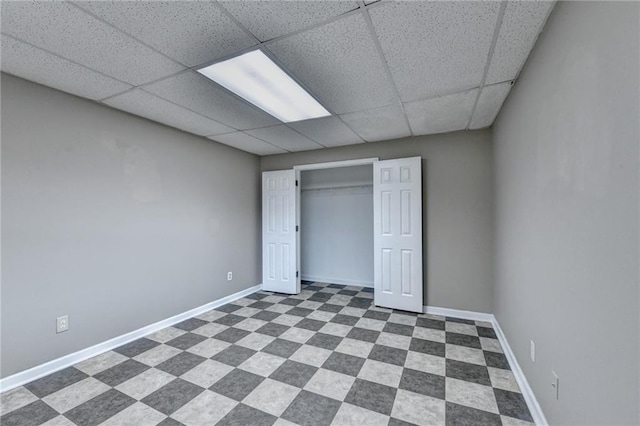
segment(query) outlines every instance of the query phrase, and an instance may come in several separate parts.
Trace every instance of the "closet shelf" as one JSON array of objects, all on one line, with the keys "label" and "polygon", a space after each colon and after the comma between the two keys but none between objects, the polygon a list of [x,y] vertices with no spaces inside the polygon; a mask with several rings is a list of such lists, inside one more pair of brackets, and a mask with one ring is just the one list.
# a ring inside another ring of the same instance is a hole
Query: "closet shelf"
[{"label": "closet shelf", "polygon": [[374,184],[359,184],[355,185],[352,184],[348,185],[341,185],[323,186],[319,186],[303,188],[300,190],[303,192],[310,191],[314,191],[333,190],[340,189],[363,188],[372,188]]}]

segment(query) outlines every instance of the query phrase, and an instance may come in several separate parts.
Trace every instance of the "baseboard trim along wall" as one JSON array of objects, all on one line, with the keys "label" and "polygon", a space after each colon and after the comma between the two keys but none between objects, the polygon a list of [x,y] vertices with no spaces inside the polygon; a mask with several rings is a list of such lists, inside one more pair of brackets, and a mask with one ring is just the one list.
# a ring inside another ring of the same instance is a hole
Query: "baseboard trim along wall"
[{"label": "baseboard trim along wall", "polygon": [[538,425],[548,425],[546,418],[523,372],[518,363],[514,353],[512,351],[504,333],[503,332],[498,322],[494,317],[493,323],[496,334],[503,348],[504,352],[524,398],[528,406],[535,424]]},{"label": "baseboard trim along wall", "polygon": [[456,317],[458,318],[471,320],[478,321],[492,322],[496,319],[493,314],[470,311],[453,309],[430,306],[423,306],[423,312],[427,314]]},{"label": "baseboard trim along wall", "polygon": [[258,291],[262,288],[262,283],[246,289],[166,319],[90,347],[45,363],[7,377],[0,380],[0,392],[4,392],[30,382],[88,359],[160,330],[228,303]]},{"label": "baseboard trim along wall", "polygon": [[540,426],[544,426],[548,425],[546,418],[514,354],[497,320],[493,314],[428,306],[423,306],[423,312],[428,314],[444,316],[448,316],[477,321],[484,321],[492,324],[497,337],[504,351],[506,357],[520,389],[530,411],[535,424]]},{"label": "baseboard trim along wall", "polygon": [[357,286],[373,288],[375,283],[369,282],[353,280],[348,280],[332,278],[304,275],[301,276],[302,280],[309,281],[325,283],[330,283],[342,285],[353,285]]},{"label": "baseboard trim along wall", "polygon": [[[0,393],[25,384],[113,349],[157,331],[208,311],[260,290],[263,286],[259,284],[249,288],[182,313],[90,347],[48,362],[0,380]],[[498,322],[493,314],[429,306],[423,306],[423,312],[431,315],[449,316],[477,321],[485,321],[491,323],[502,346],[512,371],[521,390],[536,425],[544,425],[548,424],[539,404],[512,350]],[[302,277],[311,281],[327,282],[309,277]]]}]

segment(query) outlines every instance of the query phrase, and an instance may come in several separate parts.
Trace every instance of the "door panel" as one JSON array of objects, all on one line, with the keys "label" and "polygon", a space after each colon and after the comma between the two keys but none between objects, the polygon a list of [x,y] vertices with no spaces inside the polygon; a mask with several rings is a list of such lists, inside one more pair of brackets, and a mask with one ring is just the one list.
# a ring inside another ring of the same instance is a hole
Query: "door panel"
[{"label": "door panel", "polygon": [[300,293],[299,282],[296,276],[296,263],[297,243],[295,219],[296,215],[296,199],[295,176],[293,169],[280,171],[263,172],[262,181],[262,199],[263,255],[263,289],[269,291],[292,294]]},{"label": "door panel", "polygon": [[374,298],[375,304],[379,306],[422,313],[423,307],[422,247],[422,196],[421,157],[414,157],[392,160],[378,161],[373,164],[374,170]]}]

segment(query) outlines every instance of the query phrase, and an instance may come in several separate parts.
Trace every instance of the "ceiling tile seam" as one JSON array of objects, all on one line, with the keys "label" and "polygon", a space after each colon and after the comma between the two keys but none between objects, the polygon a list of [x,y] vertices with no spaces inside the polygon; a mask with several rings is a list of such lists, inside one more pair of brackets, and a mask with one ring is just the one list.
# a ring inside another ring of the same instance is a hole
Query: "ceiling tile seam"
[{"label": "ceiling tile seam", "polygon": [[495,49],[500,32],[507,5],[507,0],[503,0],[500,5],[500,6],[492,40],[488,54],[478,92],[471,111],[469,118],[465,127],[465,130],[469,130],[469,128],[476,110],[477,105],[483,89],[493,57]]},{"label": "ceiling tile seam", "polygon": [[[321,144],[313,139],[299,132],[295,129],[291,127],[286,123],[282,122],[282,123],[270,126],[265,126],[252,129],[246,129],[241,131],[245,132],[245,133],[249,131],[256,130],[266,129],[278,127],[283,125],[287,127],[304,138],[305,138],[319,145],[323,148],[327,148],[328,147]],[[251,136],[273,145],[279,148],[284,149],[286,148],[284,148],[272,143],[268,142],[267,141],[253,135],[249,134],[249,136]]]},{"label": "ceiling tile seam", "polygon": [[256,40],[256,45],[240,50],[236,52],[195,66],[190,68],[201,68],[207,66],[238,56],[243,53],[265,47],[268,45],[282,40],[314,29],[352,15],[356,13],[361,9],[355,7],[354,9],[333,17],[279,36],[268,40],[262,41],[242,24],[235,16],[215,0],[210,0],[211,2],[216,4],[219,9],[224,12],[237,25],[247,34]]},{"label": "ceiling tile seam", "polygon": [[115,107],[100,101],[94,100],[87,98],[81,98],[87,101],[97,104],[103,107],[106,107],[121,113],[129,115],[137,119],[145,120],[172,129],[197,137],[206,139],[206,136],[194,133],[191,131],[179,128],[160,121],[135,114]]},{"label": "ceiling tile seam", "polygon": [[[269,145],[287,152],[292,152],[276,145],[259,138],[255,136],[249,134],[243,131],[238,131],[248,136],[254,138]],[[230,133],[219,134],[206,136],[204,137],[209,138],[214,138],[218,136],[221,136],[233,134],[238,133],[236,132],[232,132]],[[224,144],[223,142],[215,141],[213,141],[219,143]]]},{"label": "ceiling tile seam", "polygon": [[531,54],[537,43],[540,36],[544,30],[547,22],[552,12],[555,8],[557,4],[557,0],[554,0],[553,5],[549,9],[545,17],[542,21],[538,29],[537,34],[529,50],[527,57],[520,67],[518,71],[514,77],[511,81],[512,81],[514,85],[528,60],[529,55]]},{"label": "ceiling tile seam", "polygon": [[402,103],[402,99],[389,67],[380,42],[374,27],[369,13],[366,8],[362,8],[362,14],[370,33],[373,42],[377,51],[389,84],[390,84],[394,94],[399,103],[407,126],[412,136],[415,136],[414,132],[410,125],[407,114]]},{"label": "ceiling tile seam", "polygon": [[148,82],[137,85],[131,85],[132,87],[124,91],[111,95],[100,100],[100,101],[104,101],[136,89],[143,89],[147,86],[172,78],[191,71],[190,69],[184,69],[175,73],[165,76],[156,79]]},{"label": "ceiling tile seam", "polygon": [[[483,86],[475,86],[473,87],[465,88],[465,89],[458,91],[440,94],[417,99],[401,103],[404,105],[408,105],[421,102],[443,98],[450,96],[460,95],[474,90],[480,90]],[[483,87],[488,87],[497,84],[502,84],[500,83],[496,83]]]},{"label": "ceiling tile seam", "polygon": [[316,23],[311,25],[271,39],[260,43],[263,45],[269,45],[300,34],[309,31],[311,31],[322,26],[327,25],[342,19],[349,17],[358,13],[362,10],[358,7],[354,9],[328,19]]},{"label": "ceiling tile seam", "polygon": [[296,133],[305,138],[317,144],[321,147],[323,148],[327,148],[328,147],[324,145],[312,138],[308,136],[303,134],[294,128],[289,125],[289,123],[283,123],[284,125]]},{"label": "ceiling tile seam", "polygon": [[352,133],[360,139],[361,143],[367,143],[367,141],[365,140],[352,128],[348,124],[340,115],[336,115],[336,118],[338,118]]},{"label": "ceiling tile seam", "polygon": [[[145,93],[159,99],[169,103],[173,105],[188,111],[214,122],[234,130],[238,131],[241,130],[227,124],[221,122],[215,119],[205,115],[197,111],[192,110],[192,109],[185,106],[164,98],[163,97],[150,92],[144,89],[138,89]],[[217,133],[220,134],[222,133]]]},{"label": "ceiling tile seam", "polygon": [[249,36],[254,39],[254,41],[258,44],[262,43],[260,39],[247,28],[232,14],[221,4],[218,1],[212,0],[209,1],[222,12],[228,18],[237,26],[244,32]]},{"label": "ceiling tile seam", "polygon": [[33,44],[20,38],[14,36],[7,33],[2,32],[1,34],[14,40],[25,44],[31,47],[49,54],[83,68],[101,75],[108,78],[126,85],[132,88],[136,87],[130,83],[108,75],[102,72],[82,64],[58,54]]},{"label": "ceiling tile seam", "polygon": [[474,90],[479,89],[483,86],[479,85],[474,85],[472,86],[467,86],[461,89],[456,89],[455,91],[441,92],[432,93],[426,96],[420,98],[412,99],[408,101],[402,101],[403,105],[409,104],[417,102],[421,102],[430,100],[444,97],[463,93]]},{"label": "ceiling tile seam", "polygon": [[[231,132],[225,133],[206,136],[200,135],[187,130],[176,127],[163,122],[158,121],[116,108],[108,104],[103,103],[100,101],[89,99],[85,99],[91,102],[96,103],[100,105],[137,118],[145,120],[180,131],[198,137],[207,139],[207,142],[213,142],[229,146],[221,142],[209,139],[209,138],[223,135],[228,134],[232,134],[237,132],[241,132],[270,145],[283,150],[287,152],[293,152],[284,148],[277,146],[252,135],[248,135],[245,131],[238,130],[235,132]],[[149,94],[156,97],[159,97],[155,95]],[[248,151],[241,150],[241,151],[248,152]],[[226,126],[232,128],[234,127],[228,126]],[[236,149],[241,149],[233,147]],[[182,107],[180,108],[187,109]],[[216,121],[211,119],[209,120]],[[259,155],[254,153],[252,154]]]},{"label": "ceiling tile seam", "polygon": [[[216,64],[252,51],[261,49],[262,50],[266,49],[268,45],[289,37],[306,31],[311,30],[323,25],[328,24],[343,17],[356,13],[360,9],[355,9],[346,13],[311,26],[298,30],[292,32],[263,42],[256,38],[256,44],[219,57],[190,67],[185,67],[189,70],[196,70]],[[240,24],[241,28],[244,30],[246,29]],[[254,38],[256,37],[246,30]],[[223,8],[220,4],[219,8]]]},{"label": "ceiling tile seam", "polygon": [[[261,138],[251,134],[247,133],[247,131],[241,131],[244,133],[249,136],[259,140],[268,144],[276,147],[290,153],[295,151],[292,151],[288,149],[277,145],[273,143],[267,141]],[[256,129],[249,129],[252,130],[258,130]],[[268,126],[271,127],[276,127],[274,126]],[[262,128],[257,128],[260,129]]]},{"label": "ceiling tile seam", "polygon": [[111,23],[80,6],[73,1],[65,1],[65,3],[69,4],[95,19],[109,26],[127,37],[144,46],[150,49],[156,53],[162,56],[180,66],[184,68],[188,68],[188,66],[173,58],[172,58],[163,52],[121,29],[112,24]]}]

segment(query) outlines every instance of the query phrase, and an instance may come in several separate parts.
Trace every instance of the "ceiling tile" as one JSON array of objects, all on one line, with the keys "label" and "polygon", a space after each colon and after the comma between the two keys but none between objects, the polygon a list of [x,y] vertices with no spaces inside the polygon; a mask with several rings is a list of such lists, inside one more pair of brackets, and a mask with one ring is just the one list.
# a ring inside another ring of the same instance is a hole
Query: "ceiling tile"
[{"label": "ceiling tile", "polygon": [[270,127],[246,131],[248,134],[284,149],[292,152],[317,149],[322,148],[322,146],[302,135],[284,125]]},{"label": "ceiling tile", "polygon": [[223,1],[219,2],[233,15],[237,18],[241,24],[262,41],[266,41],[313,25],[340,15],[358,7],[357,2],[342,1],[239,1]]},{"label": "ceiling tile", "polygon": [[229,93],[208,79],[194,72],[187,72],[147,86],[145,90],[197,112],[236,129],[240,130],[264,127],[281,123],[277,119]]},{"label": "ceiling tile", "polygon": [[2,2],[2,32],[122,81],[136,85],[151,81],[180,71],[183,67],[167,58],[71,5],[59,2],[14,1],[16,2]]},{"label": "ceiling tile", "polygon": [[138,89],[113,97],[103,102],[104,103],[118,109],[156,121],[197,135],[206,136],[232,132],[232,129],[217,122],[185,109]]},{"label": "ceiling tile", "polygon": [[358,112],[341,115],[341,117],[347,124],[352,129],[361,137],[366,141],[370,142],[383,140],[387,140],[410,136],[411,132],[408,126],[401,106],[393,105],[371,110]]},{"label": "ceiling tile", "polygon": [[1,50],[1,65],[2,71],[11,74],[69,93],[94,100],[98,100],[129,89],[130,85],[118,81],[56,56],[50,53],[16,40],[6,35],[2,35]]},{"label": "ceiling tile", "polygon": [[487,77],[486,84],[508,81],[514,79],[524,64],[551,9],[555,3],[554,1],[508,1]]},{"label": "ceiling tile", "polygon": [[483,87],[470,125],[470,129],[477,129],[491,126],[493,123],[512,87],[510,82]]},{"label": "ceiling tile", "polygon": [[188,66],[195,66],[235,52],[257,44],[256,40],[239,27],[218,7],[213,2],[199,1],[84,1],[76,3],[109,23],[155,48],[172,58]]},{"label": "ceiling tile", "polygon": [[499,10],[500,2],[433,1],[434,2],[387,2],[369,10],[373,24],[403,102],[439,95],[460,92],[480,85],[492,40]]},{"label": "ceiling tile", "polygon": [[339,114],[373,108],[390,104],[397,101],[382,64],[381,59],[362,15],[357,13],[322,26],[272,43],[267,46],[291,73],[296,76],[332,111]]},{"label": "ceiling tile", "polygon": [[209,137],[209,139],[231,146],[238,149],[260,155],[267,155],[284,153],[288,152],[282,149],[242,132],[231,133]]},{"label": "ceiling tile", "polygon": [[410,125],[415,135],[420,135],[440,133],[465,129],[469,121],[477,95],[479,89],[475,89],[466,92],[409,103],[405,104],[405,108]]},{"label": "ceiling tile", "polygon": [[288,124],[292,128],[313,140],[325,146],[338,146],[355,144],[365,142],[337,117],[331,116],[316,119],[300,121]]}]

